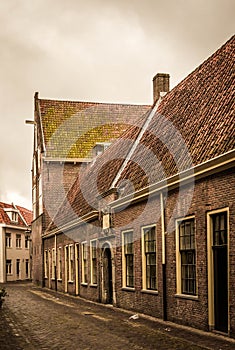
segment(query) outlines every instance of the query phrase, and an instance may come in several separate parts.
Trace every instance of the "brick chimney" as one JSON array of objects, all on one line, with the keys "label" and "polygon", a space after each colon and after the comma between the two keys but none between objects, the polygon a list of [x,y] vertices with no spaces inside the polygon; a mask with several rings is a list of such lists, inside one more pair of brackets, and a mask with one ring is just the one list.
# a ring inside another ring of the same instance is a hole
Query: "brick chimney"
[{"label": "brick chimney", "polygon": [[160,96],[162,96],[169,91],[169,89],[170,75],[166,73],[158,73],[154,76],[153,81],[153,99],[154,105],[157,100],[158,100]]}]

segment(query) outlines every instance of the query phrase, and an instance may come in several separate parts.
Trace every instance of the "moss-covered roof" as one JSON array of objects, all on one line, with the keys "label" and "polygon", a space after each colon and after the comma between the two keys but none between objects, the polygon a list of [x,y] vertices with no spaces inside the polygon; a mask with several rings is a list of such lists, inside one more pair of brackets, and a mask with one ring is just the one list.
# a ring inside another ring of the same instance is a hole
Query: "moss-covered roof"
[{"label": "moss-covered roof", "polygon": [[89,158],[91,155],[91,151],[97,142],[110,142],[118,138],[138,116],[140,116],[150,109],[150,106],[146,105],[110,104],[106,103],[92,103],[86,102],[66,101],[42,99],[38,99],[39,113],[41,117],[42,128],[46,151],[46,156],[54,158]]}]

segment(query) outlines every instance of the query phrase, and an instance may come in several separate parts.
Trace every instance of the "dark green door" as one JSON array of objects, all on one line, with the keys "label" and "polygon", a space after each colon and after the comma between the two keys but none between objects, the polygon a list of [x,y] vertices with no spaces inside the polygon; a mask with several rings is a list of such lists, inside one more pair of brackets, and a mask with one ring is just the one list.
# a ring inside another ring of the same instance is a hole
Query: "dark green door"
[{"label": "dark green door", "polygon": [[113,300],[113,296],[112,279],[112,266],[111,251],[109,247],[105,247],[104,252],[103,262],[104,274],[104,285],[106,298],[105,302],[109,304],[111,304]]},{"label": "dark green door", "polygon": [[214,274],[214,307],[215,329],[222,332],[228,332],[228,261],[227,238],[227,213],[223,212],[212,216],[213,224],[213,252]]}]

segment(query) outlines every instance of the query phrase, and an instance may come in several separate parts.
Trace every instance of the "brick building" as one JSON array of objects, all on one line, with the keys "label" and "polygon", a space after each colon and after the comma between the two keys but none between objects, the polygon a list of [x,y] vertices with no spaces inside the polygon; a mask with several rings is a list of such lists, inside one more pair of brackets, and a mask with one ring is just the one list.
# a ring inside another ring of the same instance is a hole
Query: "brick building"
[{"label": "brick building", "polygon": [[154,105],[150,108],[146,107],[147,113],[140,113],[118,140],[113,143],[78,174],[74,174],[74,182],[65,196],[62,204],[57,203],[56,213],[42,234],[43,268],[44,286],[93,300],[144,313],[167,320],[209,331],[216,330],[235,338],[235,296],[233,283],[235,276],[235,243],[234,239],[235,221],[235,184],[234,167],[235,163],[234,120],[234,72],[235,37],[233,37],[168,93],[169,79],[168,74],[158,74],[154,79]]},{"label": "brick building", "polygon": [[31,247],[31,230],[32,212],[29,210],[17,205],[0,202],[0,283],[4,283],[10,281],[24,280],[31,279],[31,268],[32,260]]},{"label": "brick building", "polygon": [[59,205],[63,200],[78,174],[86,168],[98,154],[102,153],[109,145],[114,140],[118,138],[136,118],[136,116],[146,113],[151,106],[139,105],[113,104],[72,101],[51,100],[39,98],[39,94],[35,92],[34,102],[35,110],[33,122],[27,121],[34,124],[34,138],[32,172],[33,223],[32,221],[33,259],[32,275],[34,283],[43,284],[42,236],[48,224],[57,212]]}]

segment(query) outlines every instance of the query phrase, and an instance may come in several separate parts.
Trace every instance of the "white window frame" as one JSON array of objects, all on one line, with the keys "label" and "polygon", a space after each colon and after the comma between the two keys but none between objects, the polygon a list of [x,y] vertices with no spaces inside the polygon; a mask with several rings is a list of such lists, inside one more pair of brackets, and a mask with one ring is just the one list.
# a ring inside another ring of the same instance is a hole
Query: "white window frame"
[{"label": "white window frame", "polygon": [[12,269],[12,259],[7,259],[6,262],[6,272],[7,276],[12,275],[13,274]]},{"label": "white window frame", "polygon": [[40,216],[43,212],[43,206],[42,191],[42,177],[40,174],[38,181],[38,202],[39,214]]},{"label": "white window frame", "polygon": [[55,259],[56,259],[55,252],[55,248],[52,248],[52,270],[51,277],[53,281],[55,278],[55,268],[56,264]]},{"label": "white window frame", "polygon": [[[192,298],[198,298],[197,275],[197,255],[196,234],[196,220],[194,215],[191,215],[191,216],[180,218],[176,220],[176,227],[175,231],[176,235],[176,294],[185,297]],[[182,288],[182,264],[181,260],[180,243],[180,232],[179,228],[181,223],[185,221],[189,221],[190,220],[194,220],[194,240],[195,260],[195,275],[196,273],[195,279],[196,285],[195,289],[195,293],[191,294],[192,293],[183,293]]]},{"label": "white window frame", "polygon": [[5,235],[6,239],[6,248],[12,248],[12,234],[10,232],[6,232],[6,237]]},{"label": "white window frame", "polygon": [[58,274],[57,279],[58,281],[62,281],[62,247],[59,247],[57,253],[57,258]]},{"label": "white window frame", "polygon": [[[134,233],[133,229],[129,229],[129,230],[122,231],[122,284],[123,288],[134,289],[135,281],[135,273],[134,254]],[[133,282],[131,285],[127,283],[127,255],[133,255]],[[129,233],[133,234],[132,235],[132,246],[133,250],[132,254],[126,254],[125,249],[125,236]]]},{"label": "white window frame", "polygon": [[82,257],[81,263],[82,267],[82,284],[87,285],[88,283],[88,265],[87,267],[88,261],[88,252],[87,241],[85,241],[81,243]]},{"label": "white window frame", "polygon": [[21,234],[16,234],[16,247],[17,249],[21,249],[22,247],[22,243]]},{"label": "white window frame", "polygon": [[49,255],[48,250],[44,250],[44,278],[48,278],[48,266],[49,258],[48,253]]},{"label": "white window frame", "polygon": [[73,282],[74,276],[74,246],[75,245],[71,244],[69,246],[69,258],[68,256],[69,264],[69,281],[67,282]]},{"label": "white window frame", "polygon": [[33,219],[36,219],[37,215],[36,209],[37,207],[37,200],[36,189],[36,185],[34,185],[32,191],[32,201],[33,215]]},{"label": "white window frame", "polygon": [[[141,228],[142,234],[141,236],[142,240],[142,286],[143,290],[150,291],[148,292],[153,292],[158,290],[158,286],[157,269],[157,239],[156,224],[152,224],[150,225],[144,226]],[[155,249],[156,269],[156,279],[155,288],[148,288],[147,285],[147,257],[146,259],[147,254],[151,254],[150,253],[146,253],[145,244],[145,239],[146,231],[147,229],[151,229],[154,228],[155,232]]]},{"label": "white window frame", "polygon": [[[97,285],[98,280],[97,279],[97,239],[95,239],[90,241],[90,257],[91,275],[91,284],[93,285]],[[94,253],[95,251],[95,255],[94,257]]]}]

